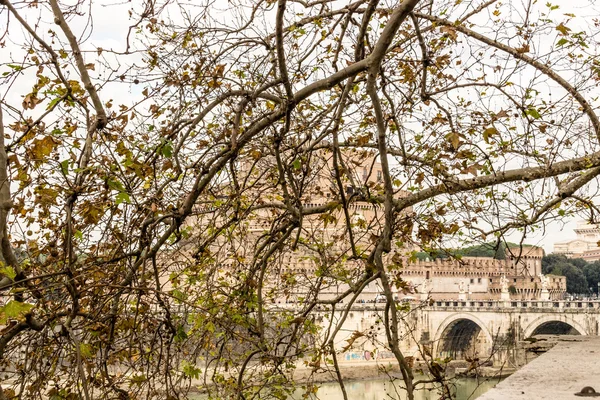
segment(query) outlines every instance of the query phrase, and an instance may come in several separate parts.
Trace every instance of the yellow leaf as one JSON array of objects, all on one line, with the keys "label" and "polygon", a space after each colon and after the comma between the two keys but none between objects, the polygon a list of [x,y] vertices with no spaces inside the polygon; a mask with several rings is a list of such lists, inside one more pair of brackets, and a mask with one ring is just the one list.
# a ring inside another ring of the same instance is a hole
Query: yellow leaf
[{"label": "yellow leaf", "polygon": [[47,136],[42,139],[36,139],[33,141],[33,145],[30,151],[32,155],[35,160],[42,161],[46,159],[52,152],[58,143],[52,136]]},{"label": "yellow leaf", "polygon": [[492,126],[493,127],[489,127],[483,131],[483,138],[486,143],[489,143],[489,137],[490,137],[498,133],[496,128]]},{"label": "yellow leaf", "polygon": [[451,132],[447,137],[447,139],[451,142],[452,146],[455,150],[458,149],[460,142],[460,136],[455,132]]},{"label": "yellow leaf", "polygon": [[561,34],[566,36],[571,29],[567,27],[561,23],[556,28]]}]

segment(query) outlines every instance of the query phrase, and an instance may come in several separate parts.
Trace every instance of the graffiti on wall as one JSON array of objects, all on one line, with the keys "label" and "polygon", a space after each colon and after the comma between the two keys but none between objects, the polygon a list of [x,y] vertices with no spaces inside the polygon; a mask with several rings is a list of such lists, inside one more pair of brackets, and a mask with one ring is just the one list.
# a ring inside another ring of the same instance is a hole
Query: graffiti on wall
[{"label": "graffiti on wall", "polygon": [[377,348],[373,351],[352,351],[344,353],[343,358],[346,361],[373,361],[390,359],[394,359],[394,354],[390,351],[379,351]]}]

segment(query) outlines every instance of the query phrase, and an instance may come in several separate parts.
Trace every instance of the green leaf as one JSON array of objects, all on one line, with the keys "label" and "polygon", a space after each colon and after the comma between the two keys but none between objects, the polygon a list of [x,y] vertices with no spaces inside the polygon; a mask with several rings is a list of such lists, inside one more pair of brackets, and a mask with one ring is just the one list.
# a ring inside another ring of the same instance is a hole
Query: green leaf
[{"label": "green leaf", "polygon": [[20,301],[11,300],[3,307],[3,311],[7,317],[11,318],[18,317],[22,313],[26,313],[34,307],[32,304],[19,302]]},{"label": "green leaf", "polygon": [[11,64],[6,65],[16,71],[20,71],[23,70],[23,67],[19,65]]},{"label": "green leaf", "polygon": [[13,300],[11,300],[4,306],[0,308],[0,324],[5,324],[8,319],[15,319],[32,309],[34,305]]},{"label": "green leaf", "polygon": [[557,47],[560,47],[564,45],[569,43],[569,41],[565,38],[561,38],[556,44]]},{"label": "green leaf", "polygon": [[297,170],[299,170],[301,167],[301,163],[300,159],[296,159],[292,164],[293,168]]},{"label": "green leaf", "polygon": [[143,374],[138,374],[140,375],[133,375],[130,379],[132,384],[136,384],[136,385],[140,386],[145,382],[147,381],[147,377]]},{"label": "green leaf", "polygon": [[113,190],[120,191],[118,192],[122,192],[125,190],[123,185],[120,181],[110,178],[108,178],[107,183],[108,187]]},{"label": "green leaf", "polygon": [[187,296],[184,293],[177,289],[174,289],[172,292],[172,296],[176,299],[180,301],[184,301]]},{"label": "green leaf", "polygon": [[129,204],[131,202],[130,200],[130,196],[125,192],[119,192],[116,197],[116,204],[127,203]]},{"label": "green leaf", "polygon": [[172,156],[173,148],[171,141],[166,141],[162,147],[161,146],[160,152],[163,156],[169,158]]},{"label": "green leaf", "polygon": [[182,342],[188,338],[188,335],[185,330],[183,326],[179,326],[177,329],[176,334],[174,338],[175,342],[179,343]]},{"label": "green leaf", "polygon": [[538,111],[534,108],[529,108],[526,112],[526,114],[536,119],[542,118]]},{"label": "green leaf", "polygon": [[67,174],[68,176],[69,168],[69,160],[67,159],[60,163],[62,173],[66,176]]},{"label": "green leaf", "polygon": [[52,99],[48,105],[46,109],[49,110],[53,108],[61,99],[61,97],[57,97],[53,99]]},{"label": "green leaf", "polygon": [[184,360],[181,365],[182,367],[182,372],[187,376],[190,378],[195,379],[199,379],[200,375],[202,371],[194,365]]},{"label": "green leaf", "polygon": [[80,343],[79,347],[80,353],[83,358],[89,358],[93,357],[93,355],[92,350],[93,350],[92,346],[86,343]]},{"label": "green leaf", "polygon": [[0,268],[0,274],[2,274],[8,277],[12,280],[14,280],[16,276],[16,273],[12,267],[8,266],[5,266]]}]

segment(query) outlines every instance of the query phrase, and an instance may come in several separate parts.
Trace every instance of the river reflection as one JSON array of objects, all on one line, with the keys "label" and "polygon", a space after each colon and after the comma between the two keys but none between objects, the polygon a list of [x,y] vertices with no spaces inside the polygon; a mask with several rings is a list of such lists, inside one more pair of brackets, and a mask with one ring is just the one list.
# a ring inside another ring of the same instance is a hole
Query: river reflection
[{"label": "river reflection", "polygon": [[[388,381],[380,380],[372,380],[370,381],[355,381],[345,382],[346,391],[349,399],[358,400],[380,400],[389,399],[402,400],[406,399],[406,393]],[[497,384],[499,379],[485,380],[479,380],[472,378],[462,378],[456,380],[453,385],[456,400],[470,400],[475,399]],[[335,383],[326,383],[321,385],[316,395],[308,398],[312,399],[343,400],[343,397],[339,385]],[[434,389],[423,389],[415,392],[415,400],[435,400],[439,399],[439,393]],[[301,393],[298,394],[295,399],[302,399]]]},{"label": "river reflection", "polygon": [[[356,400],[402,400],[406,399],[406,393],[398,387],[398,382],[395,386],[388,380],[365,380],[363,381],[351,381],[345,382],[346,391],[349,399]],[[456,400],[471,400],[475,399],[497,384],[500,380],[497,378],[489,378],[488,380],[471,378],[461,378],[453,381],[453,390]],[[324,383],[319,385],[319,388],[316,394],[311,394],[308,398],[314,400],[318,399],[325,400],[343,400],[343,396],[338,383]],[[415,400],[435,400],[439,399],[439,393],[434,389],[424,389],[415,392]],[[302,400],[306,398],[303,395],[304,391],[298,390],[292,398],[295,400]],[[193,395],[188,398],[190,400],[203,400],[208,397],[204,395]]]}]

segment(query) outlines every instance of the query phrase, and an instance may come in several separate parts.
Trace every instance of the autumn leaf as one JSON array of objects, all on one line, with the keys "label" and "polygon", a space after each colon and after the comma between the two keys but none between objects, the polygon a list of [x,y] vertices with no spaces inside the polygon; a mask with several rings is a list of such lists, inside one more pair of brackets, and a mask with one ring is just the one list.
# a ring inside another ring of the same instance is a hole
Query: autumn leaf
[{"label": "autumn leaf", "polygon": [[571,29],[567,27],[562,23],[555,28],[561,33],[561,34],[567,36],[568,34],[568,33]]},{"label": "autumn leaf", "polygon": [[352,346],[357,339],[361,337],[365,336],[364,333],[358,331],[354,331],[351,336],[350,338],[346,339],[347,344],[343,347],[341,351],[344,352],[348,351]]},{"label": "autumn leaf", "polygon": [[223,76],[224,70],[226,65],[224,64],[220,64],[216,66],[214,70],[214,75],[218,77],[222,77]]},{"label": "autumn leaf", "polygon": [[492,126],[493,127],[489,127],[483,131],[483,138],[486,143],[489,143],[489,137],[490,137],[498,133],[496,128]]},{"label": "autumn leaf", "polygon": [[30,150],[33,159],[40,161],[44,161],[52,152],[58,144],[57,140],[51,136],[47,136],[41,139],[36,139],[33,141],[33,145]]},{"label": "autumn leaf", "polygon": [[363,146],[367,144],[371,141],[372,137],[372,133],[368,133],[368,134],[358,136],[356,139],[356,143],[360,146]]},{"label": "autumn leaf", "polygon": [[495,119],[505,118],[510,116],[507,111],[502,109],[502,110],[498,112],[498,113],[494,115]]},{"label": "autumn leaf", "polygon": [[96,224],[99,222],[105,211],[103,206],[99,204],[95,204],[88,201],[83,201],[80,208],[81,210],[81,214],[85,223],[88,224]]},{"label": "autumn leaf", "polygon": [[458,148],[460,144],[460,138],[459,134],[455,132],[451,132],[451,133],[447,135],[447,138],[450,142],[454,150],[458,149]]},{"label": "autumn leaf", "polygon": [[34,109],[38,103],[39,104],[41,102],[34,93],[28,93],[24,98],[22,105],[24,109]]},{"label": "autumn leaf", "polygon": [[521,54],[526,53],[530,51],[530,47],[527,43],[523,43],[521,47],[517,48],[515,48],[516,51]]},{"label": "autumn leaf", "polygon": [[448,26],[444,26],[439,30],[442,32],[446,34],[454,41],[456,41],[458,37],[458,35],[456,29],[452,27]]},{"label": "autumn leaf", "polygon": [[423,172],[419,172],[415,180],[415,184],[419,185],[420,184],[423,182],[425,176]]}]

